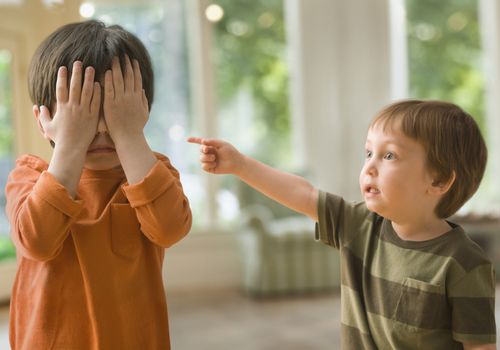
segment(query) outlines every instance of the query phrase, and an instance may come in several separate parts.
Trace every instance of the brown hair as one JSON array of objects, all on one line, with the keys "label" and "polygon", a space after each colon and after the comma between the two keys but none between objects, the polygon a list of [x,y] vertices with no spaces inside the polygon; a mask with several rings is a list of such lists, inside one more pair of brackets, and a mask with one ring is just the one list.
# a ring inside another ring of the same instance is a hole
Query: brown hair
[{"label": "brown hair", "polygon": [[106,70],[110,69],[113,57],[118,56],[120,60],[122,71],[125,67],[124,54],[128,55],[131,60],[137,59],[141,70],[143,85],[150,110],[154,95],[154,77],[150,57],[143,43],[135,36],[118,25],[106,27],[104,23],[93,20],[68,24],[61,27],[48,36],[39,46],[33,57],[29,68],[28,85],[30,96],[34,104],[52,109],[56,101],[56,87],[57,71],[59,67],[66,66],[71,77],[72,63],[77,60],[82,61],[84,69],[88,66],[94,67],[96,81],[102,78]]},{"label": "brown hair", "polygon": [[487,160],[487,148],[478,126],[472,117],[455,104],[442,101],[404,100],[385,107],[373,120],[370,127],[381,123],[383,128],[394,127],[396,123],[405,135],[422,143],[428,155],[428,167],[435,177],[435,183],[445,183],[451,180],[455,173],[455,179],[450,188],[441,199],[435,209],[436,215],[440,218],[446,218],[454,214],[477,190],[484,174]]}]

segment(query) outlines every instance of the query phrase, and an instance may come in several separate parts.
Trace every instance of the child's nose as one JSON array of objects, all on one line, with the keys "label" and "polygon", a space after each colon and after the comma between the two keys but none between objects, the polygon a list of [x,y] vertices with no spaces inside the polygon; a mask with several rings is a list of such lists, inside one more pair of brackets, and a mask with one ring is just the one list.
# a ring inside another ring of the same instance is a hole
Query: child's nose
[{"label": "child's nose", "polygon": [[99,118],[97,130],[97,133],[108,133],[107,125],[106,124],[105,120],[103,116],[100,116]]},{"label": "child's nose", "polygon": [[365,163],[363,170],[364,173],[371,176],[376,176],[378,172],[377,169],[374,159],[372,158],[373,159],[368,159]]}]

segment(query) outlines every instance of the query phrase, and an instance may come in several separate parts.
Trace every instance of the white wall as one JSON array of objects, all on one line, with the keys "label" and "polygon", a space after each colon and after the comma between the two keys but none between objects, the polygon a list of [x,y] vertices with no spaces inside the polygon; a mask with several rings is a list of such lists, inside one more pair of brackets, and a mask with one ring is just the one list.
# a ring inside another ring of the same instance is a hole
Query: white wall
[{"label": "white wall", "polygon": [[[480,12],[479,10],[481,28],[484,62],[486,106],[486,119],[488,127],[486,136],[489,147],[488,173],[491,178],[489,182],[490,187],[487,190],[497,196],[500,192],[500,182],[497,180],[500,173],[500,72],[500,3],[496,0],[480,0]],[[500,214],[499,206],[497,202],[496,208],[492,209],[498,214]],[[498,197],[494,199],[498,200]]]},{"label": "white wall", "polygon": [[[400,0],[352,0],[348,1],[308,0],[286,0],[288,23],[287,32],[290,45],[291,99],[297,149],[300,164],[311,172],[316,185],[323,189],[354,199],[359,199],[358,175],[364,159],[364,144],[368,125],[376,112],[395,97],[406,96],[405,35],[401,31],[404,11]],[[401,68],[397,72],[392,67]],[[393,29],[391,25],[399,27]]]}]

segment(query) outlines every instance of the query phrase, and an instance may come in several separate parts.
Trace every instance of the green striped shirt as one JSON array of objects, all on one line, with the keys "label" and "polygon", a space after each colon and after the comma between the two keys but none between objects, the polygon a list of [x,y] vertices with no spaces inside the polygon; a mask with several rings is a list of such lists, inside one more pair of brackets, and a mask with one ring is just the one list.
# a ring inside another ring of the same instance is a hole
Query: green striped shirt
[{"label": "green striped shirt", "polygon": [[341,341],[343,349],[423,349],[427,350],[462,349],[462,343],[496,343],[496,331],[494,311],[495,283],[492,264],[477,245],[469,239],[461,227],[452,223],[450,231],[434,239],[423,241],[403,241],[393,230],[391,222],[368,210],[364,203],[348,203],[336,195],[320,192],[318,207],[319,220],[316,229],[316,238],[327,244],[339,249],[341,258]]}]

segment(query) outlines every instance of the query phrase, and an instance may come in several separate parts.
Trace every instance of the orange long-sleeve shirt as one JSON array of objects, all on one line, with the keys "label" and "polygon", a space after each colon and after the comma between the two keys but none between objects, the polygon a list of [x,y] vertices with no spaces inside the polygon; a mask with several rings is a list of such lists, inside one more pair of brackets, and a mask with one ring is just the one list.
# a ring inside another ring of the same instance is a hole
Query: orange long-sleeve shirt
[{"label": "orange long-sleeve shirt", "polygon": [[189,231],[191,224],[191,211],[179,180],[179,175],[165,156],[157,154],[158,161],[141,182],[128,186],[122,168],[102,171],[83,170],[75,201],[67,191],[47,170],[48,163],[32,155],[20,157],[9,177],[6,188],[7,200],[6,210],[11,224],[11,232],[18,254],[18,270],[13,289],[10,316],[10,341],[13,350],[52,349],[91,350],[96,349],[115,350],[170,349],[167,309],[162,279],[162,265],[165,249],[179,240]]}]

